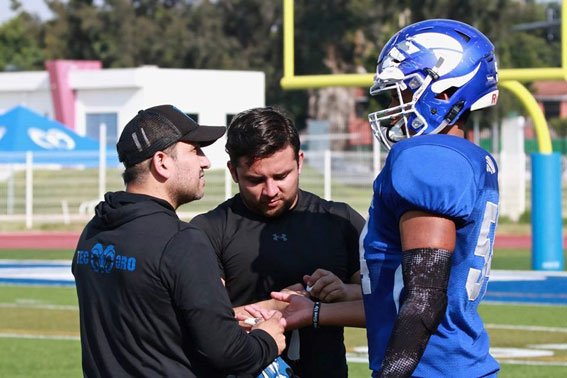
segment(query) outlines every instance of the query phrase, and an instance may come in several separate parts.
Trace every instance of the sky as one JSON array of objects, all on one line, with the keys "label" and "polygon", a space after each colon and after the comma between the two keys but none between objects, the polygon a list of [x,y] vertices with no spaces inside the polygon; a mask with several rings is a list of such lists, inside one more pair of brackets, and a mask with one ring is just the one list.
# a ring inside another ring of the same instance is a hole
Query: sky
[{"label": "sky", "polygon": [[[20,0],[24,9],[30,13],[38,15],[41,19],[45,20],[50,18],[51,14],[48,8],[45,4],[44,0]],[[13,17],[15,14],[10,8],[10,0],[0,0],[0,24]]]}]

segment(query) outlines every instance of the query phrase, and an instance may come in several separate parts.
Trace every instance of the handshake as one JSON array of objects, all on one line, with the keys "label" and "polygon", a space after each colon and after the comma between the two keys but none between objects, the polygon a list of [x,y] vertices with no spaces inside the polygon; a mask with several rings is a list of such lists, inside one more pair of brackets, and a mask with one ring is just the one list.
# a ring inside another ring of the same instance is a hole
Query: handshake
[{"label": "handshake", "polygon": [[271,292],[272,299],[248,305],[235,309],[236,317],[242,327],[249,331],[256,329],[261,329],[269,333],[276,341],[282,351],[285,347],[285,338],[282,334],[284,329],[288,331],[300,328],[312,326],[316,329],[320,326],[342,326],[365,327],[365,320],[360,288],[360,284],[345,284],[334,274],[323,269],[318,269],[311,275],[305,275],[303,279],[304,283],[297,283],[278,292]]}]

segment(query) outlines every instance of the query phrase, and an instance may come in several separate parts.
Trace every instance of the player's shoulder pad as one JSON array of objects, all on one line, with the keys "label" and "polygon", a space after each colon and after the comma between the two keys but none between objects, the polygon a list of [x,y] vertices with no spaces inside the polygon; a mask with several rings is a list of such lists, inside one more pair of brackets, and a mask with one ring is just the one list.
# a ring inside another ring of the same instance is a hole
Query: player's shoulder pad
[{"label": "player's shoulder pad", "polygon": [[391,163],[392,187],[399,196],[416,208],[455,218],[467,217],[473,210],[477,188],[477,179],[475,175],[475,170],[466,154],[468,150],[460,148],[460,144],[454,138],[437,140],[425,137],[410,138],[411,143],[397,143],[392,150]]}]

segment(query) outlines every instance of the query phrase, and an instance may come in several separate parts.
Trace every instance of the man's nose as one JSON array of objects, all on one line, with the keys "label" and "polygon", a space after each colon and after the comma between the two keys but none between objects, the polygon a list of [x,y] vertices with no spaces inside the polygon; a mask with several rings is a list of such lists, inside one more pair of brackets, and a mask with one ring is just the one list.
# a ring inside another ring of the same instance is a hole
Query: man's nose
[{"label": "man's nose", "polygon": [[211,167],[211,164],[209,159],[203,154],[201,157],[201,168],[203,169],[207,169]]},{"label": "man's nose", "polygon": [[265,196],[269,197],[273,197],[278,193],[279,189],[275,181],[276,180],[268,179],[265,183],[264,189],[263,191]]}]

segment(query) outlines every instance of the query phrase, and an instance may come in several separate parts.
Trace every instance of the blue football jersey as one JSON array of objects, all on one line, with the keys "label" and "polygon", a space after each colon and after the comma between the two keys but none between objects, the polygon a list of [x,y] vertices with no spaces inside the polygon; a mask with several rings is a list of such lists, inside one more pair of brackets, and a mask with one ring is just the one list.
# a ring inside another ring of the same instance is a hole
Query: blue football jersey
[{"label": "blue football jersey", "polygon": [[500,366],[489,353],[489,339],[477,310],[478,305],[485,292],[489,274],[494,236],[498,213],[498,189],[497,166],[492,156],[484,150],[462,138],[448,135],[428,135],[404,140],[395,144],[389,154],[383,169],[374,182],[374,193],[366,226],[361,235],[361,268],[363,296],[366,316],[370,366],[375,374],[379,371],[398,311],[404,299],[401,259],[400,218],[405,212],[413,210],[425,211],[447,217],[455,221],[457,234],[448,288],[448,305],[446,313],[437,330],[431,337],[418,366],[414,372],[413,377],[476,377],[495,376]]}]

